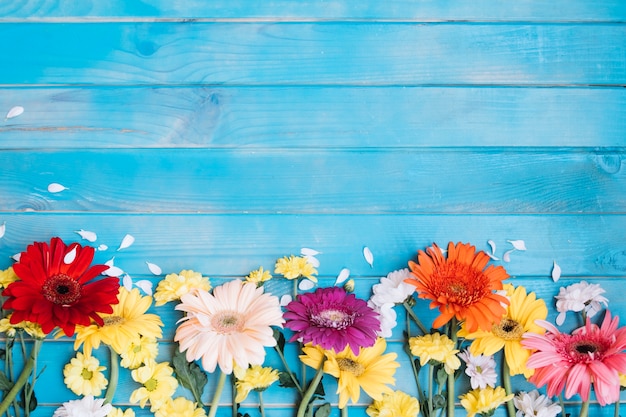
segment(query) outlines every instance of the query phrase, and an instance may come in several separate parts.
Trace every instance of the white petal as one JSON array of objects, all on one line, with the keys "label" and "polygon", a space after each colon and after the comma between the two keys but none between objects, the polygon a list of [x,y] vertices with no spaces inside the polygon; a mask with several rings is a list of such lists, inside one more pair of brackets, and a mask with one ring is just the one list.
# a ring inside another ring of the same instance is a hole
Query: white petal
[{"label": "white petal", "polygon": [[134,283],[134,284],[148,295],[152,295],[152,286],[153,286],[152,282],[151,282],[147,280],[140,280]]},{"label": "white petal", "polygon": [[300,250],[301,255],[308,257],[311,256],[315,256],[321,253],[311,248],[301,248],[301,252]]},{"label": "white petal", "polygon": [[6,222],[5,222],[1,225],[0,226],[0,238],[1,238],[5,235],[6,229]]},{"label": "white petal", "polygon": [[97,234],[93,232],[80,229],[79,231],[75,231],[75,233],[79,234],[82,238],[90,242],[95,242],[97,239]]},{"label": "white petal", "polygon": [[109,276],[113,277],[117,277],[121,276],[124,272],[121,268],[114,266],[110,266],[107,270],[103,271],[103,274]]},{"label": "white petal", "polygon": [[302,279],[297,287],[301,290],[305,291],[314,288],[315,284],[314,282],[308,279]]},{"label": "white petal", "polygon": [[110,267],[114,265],[114,261],[115,257],[112,257],[112,258],[105,262],[104,265],[110,266]]},{"label": "white petal", "polygon": [[560,326],[564,323],[566,316],[566,312],[560,312],[555,321],[558,326]]},{"label": "white petal", "polygon": [[510,262],[510,254],[516,250],[514,249],[512,250],[510,250],[504,253],[502,259],[505,262]]},{"label": "white petal", "polygon": [[343,268],[340,272],[336,279],[335,284],[336,285],[342,284],[350,275],[350,270],[346,268]]},{"label": "white petal", "polygon": [[102,244],[98,246],[97,250],[100,251],[106,251],[108,248],[108,246],[104,244]]},{"label": "white petal", "polygon": [[370,266],[371,267],[373,267],[374,257],[370,249],[367,246],[363,248],[363,254],[366,261]]},{"label": "white petal", "polygon": [[123,283],[124,288],[128,290],[129,291],[131,291],[133,286],[132,279],[128,274],[124,274],[122,281]]},{"label": "white petal", "polygon": [[318,259],[313,256],[305,255],[304,256],[309,264],[311,264],[314,268],[318,268],[320,265],[320,263]]},{"label": "white petal", "polygon": [[489,253],[484,252],[493,260],[496,261],[500,260],[499,259],[499,258]]},{"label": "white petal", "polygon": [[158,265],[148,262],[146,262],[147,265],[150,271],[155,275],[161,275],[162,271],[162,270]]},{"label": "white petal", "polygon": [[19,262],[21,257],[21,253],[22,252],[18,253],[12,256],[12,260],[13,259],[17,262]]},{"label": "white petal", "polygon": [[488,243],[491,249],[491,254],[494,255],[496,251],[496,245],[494,241],[492,240],[488,240],[487,244]]},{"label": "white petal", "polygon": [[292,299],[291,295],[287,294],[284,294],[280,299],[280,306],[283,307],[284,307],[292,301]]},{"label": "white petal", "polygon": [[556,282],[560,279],[561,273],[562,272],[560,266],[555,262],[557,261],[553,261],[553,268],[551,274],[553,281]]},{"label": "white petal", "polygon": [[524,240],[507,240],[507,242],[511,243],[516,250],[525,251],[526,249]]},{"label": "white petal", "polygon": [[128,234],[126,234],[123,239],[120,245],[117,250],[119,251],[120,250],[127,248],[133,244],[135,239],[134,238],[132,235]]},{"label": "white petal", "polygon": [[67,189],[69,189],[68,188],[58,183],[50,183],[47,188],[48,192],[52,193],[56,193],[61,192]]},{"label": "white petal", "polygon": [[76,256],[76,246],[74,246],[74,248],[64,256],[64,263],[66,264],[70,264],[75,260]]},{"label": "white petal", "polygon": [[15,106],[10,109],[5,117],[5,119],[10,119],[16,117],[20,115],[24,112],[24,108],[21,106]]}]

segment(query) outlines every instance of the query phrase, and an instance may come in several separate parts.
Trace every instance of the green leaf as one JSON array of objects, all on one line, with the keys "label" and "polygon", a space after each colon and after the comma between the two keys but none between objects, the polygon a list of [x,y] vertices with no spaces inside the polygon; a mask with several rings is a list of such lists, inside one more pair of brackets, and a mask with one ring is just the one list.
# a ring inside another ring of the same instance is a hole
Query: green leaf
[{"label": "green leaf", "polygon": [[319,396],[320,398],[324,398],[325,394],[325,391],[323,385],[323,378],[322,378],[319,383],[314,393],[315,396]]},{"label": "green leaf", "polygon": [[448,377],[448,375],[443,367],[439,367],[437,370],[436,377],[436,381],[439,386],[443,386],[446,382]]},{"label": "green leaf", "polygon": [[[24,388],[21,392],[19,404],[22,409],[26,410],[26,403],[25,392],[28,390],[32,390],[31,384],[27,383],[24,387]],[[28,406],[29,413],[35,410],[38,404],[38,402],[36,398],[34,390],[33,389]]]},{"label": "green leaf", "polygon": [[281,351],[282,352],[284,352],[285,338],[281,331],[277,328],[273,326],[273,335],[274,339],[278,342],[275,348]]},{"label": "green leaf", "polygon": [[443,395],[439,394],[437,394],[433,396],[433,405],[434,409],[442,409],[446,407],[446,399]]},{"label": "green leaf", "polygon": [[296,387],[296,386],[293,381],[288,372],[279,371],[279,386],[281,387],[292,388]]},{"label": "green leaf", "polygon": [[0,371],[0,390],[4,391],[8,391],[12,388],[14,384],[10,381],[4,372]]},{"label": "green leaf", "polygon": [[314,417],[327,417],[329,416],[331,411],[331,407],[329,403],[324,403],[323,405],[319,407],[317,411],[314,413]]},{"label": "green leaf", "polygon": [[208,378],[205,372],[194,362],[191,363],[186,360],[185,354],[179,351],[178,347],[176,346],[172,360],[177,379],[182,386],[190,390],[197,402],[201,395],[208,381]]}]

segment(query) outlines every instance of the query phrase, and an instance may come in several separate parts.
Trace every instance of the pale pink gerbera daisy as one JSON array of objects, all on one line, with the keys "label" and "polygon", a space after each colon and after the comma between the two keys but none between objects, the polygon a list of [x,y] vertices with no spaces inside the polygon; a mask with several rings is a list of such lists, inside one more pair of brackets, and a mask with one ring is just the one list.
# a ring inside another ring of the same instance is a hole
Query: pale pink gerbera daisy
[{"label": "pale pink gerbera daisy", "polygon": [[276,345],[271,326],[281,326],[284,322],[278,298],[264,292],[263,287],[258,287],[253,283],[246,283],[239,280],[233,280],[215,288],[212,295],[206,291],[198,291],[181,296],[181,303],[175,307],[187,313],[176,330],[175,341],[179,342],[181,352],[186,351],[187,361],[193,361],[202,358],[202,365],[206,371],[213,372],[218,364],[222,372],[232,374],[234,364],[246,368],[250,365],[261,365],[265,357],[265,346],[271,347]]},{"label": "pale pink gerbera daisy", "polygon": [[561,394],[564,388],[566,399],[578,393],[584,401],[588,400],[592,383],[598,403],[603,406],[619,399],[620,384],[619,373],[626,373],[626,327],[618,328],[618,317],[612,319],[608,310],[600,327],[587,320],[586,325],[577,329],[571,334],[560,333],[558,329],[546,321],[538,322],[548,331],[543,335],[532,333],[526,333],[522,342],[524,347],[536,350],[527,361],[527,366],[536,370],[529,380],[539,387],[547,384],[547,395],[552,396]]}]

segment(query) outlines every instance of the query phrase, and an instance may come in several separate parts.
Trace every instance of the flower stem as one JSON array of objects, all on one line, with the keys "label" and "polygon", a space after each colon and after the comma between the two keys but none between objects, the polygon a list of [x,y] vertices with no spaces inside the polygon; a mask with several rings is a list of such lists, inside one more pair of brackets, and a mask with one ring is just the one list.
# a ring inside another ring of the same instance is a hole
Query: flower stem
[{"label": "flower stem", "polygon": [[562,416],[566,416],[567,415],[565,411],[565,403],[563,398],[563,394],[561,392],[558,397],[559,403],[561,407],[561,414]]},{"label": "flower stem", "polygon": [[428,364],[428,416],[432,416],[434,411],[433,406],[433,383],[434,371],[434,367],[432,364]]},{"label": "flower stem", "polygon": [[230,379],[231,381],[231,386],[232,406],[232,417],[237,417],[238,408],[237,406],[236,397],[237,393],[236,392],[236,378],[233,372]]},{"label": "flower stem", "polygon": [[[448,417],[455,417],[455,379],[454,372],[453,372],[447,376],[447,413]],[[456,317],[453,317],[450,322],[450,338],[453,343],[453,348],[456,349],[457,342],[458,338],[457,331],[457,322]]]},{"label": "flower stem", "polygon": [[582,403],[580,412],[579,417],[588,417],[588,414],[590,402],[589,397],[587,400]]},{"label": "flower stem", "polygon": [[[503,356],[502,361],[502,379],[506,395],[512,394],[511,380],[510,375],[510,369],[506,360]],[[508,417],[515,417],[516,413],[514,403],[512,399],[506,402],[507,411]]]},{"label": "flower stem", "polygon": [[35,339],[28,359],[24,365],[22,372],[13,386],[5,396],[0,404],[0,415],[4,414],[16,397],[17,395],[27,382],[33,369],[43,342],[41,339]]},{"label": "flower stem", "polygon": [[348,407],[347,403],[345,407],[341,409],[341,417],[349,417]]},{"label": "flower stem", "polygon": [[219,369],[219,376],[217,384],[214,393],[209,412],[208,417],[215,417],[216,415],[219,404],[219,400],[224,387],[226,378],[226,374]]},{"label": "flower stem", "polygon": [[618,417],[620,416],[619,412],[620,408],[620,400],[618,399],[619,400],[615,402],[614,407],[614,417]]},{"label": "flower stem", "polygon": [[303,394],[303,390],[297,379],[293,373],[290,369],[285,357],[284,358],[284,354],[278,346],[274,346],[275,350],[278,354],[280,359],[288,374],[290,378],[296,387],[301,397]]},{"label": "flower stem", "polygon": [[258,392],[259,402],[259,408],[261,417],[265,417],[265,412],[264,408],[263,395],[262,391],[260,391]]},{"label": "flower stem", "polygon": [[324,373],[323,369],[325,360],[322,360],[318,369],[314,377],[303,396],[300,403],[297,413],[297,417],[304,417],[306,410],[311,399],[316,391],[319,384],[322,378]]},{"label": "flower stem", "polygon": [[114,348],[109,347],[110,357],[110,368],[109,381],[106,392],[105,397],[105,404],[113,402],[113,398],[115,393],[119,377],[119,357],[117,353],[112,349]]},{"label": "flower stem", "polygon": [[409,304],[406,301],[402,303],[411,318],[419,328],[424,336],[426,334],[429,332],[427,330],[415,313]]}]

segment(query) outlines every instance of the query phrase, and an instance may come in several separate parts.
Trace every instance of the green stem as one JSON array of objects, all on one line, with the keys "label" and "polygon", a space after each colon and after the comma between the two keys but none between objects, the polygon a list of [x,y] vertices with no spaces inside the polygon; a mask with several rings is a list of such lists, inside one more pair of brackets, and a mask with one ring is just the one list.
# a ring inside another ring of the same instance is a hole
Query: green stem
[{"label": "green stem", "polygon": [[219,400],[221,396],[225,383],[226,378],[226,374],[219,369],[219,376],[217,384],[214,393],[209,412],[208,417],[215,417],[216,415],[219,404]]},{"label": "green stem", "polygon": [[260,391],[258,392],[259,402],[259,406],[261,417],[265,417],[265,414],[264,405],[262,391]]},{"label": "green stem", "polygon": [[[9,379],[12,381],[15,377],[15,373],[13,367],[13,349],[15,341],[15,337],[7,337],[5,344],[6,344],[5,357],[5,369],[8,369]],[[13,407],[16,417],[20,417],[20,410],[16,397],[13,401]],[[11,417],[11,414],[7,411],[7,417]]]},{"label": "green stem", "polygon": [[[454,417],[455,413],[455,379],[454,372],[453,372],[447,376],[447,413],[448,417]],[[449,323],[450,325],[450,338],[453,343],[453,348],[456,349],[457,342],[458,338],[457,333],[457,321],[454,316]]]},{"label": "green stem", "polygon": [[237,413],[238,409],[236,399],[237,394],[236,389],[236,378],[233,372],[231,375],[231,387],[232,407],[232,417],[237,417]]},{"label": "green stem", "polygon": [[117,353],[112,349],[114,348],[109,347],[110,357],[110,368],[109,381],[106,392],[105,397],[105,404],[113,402],[113,398],[115,393],[118,382],[119,376],[119,357]]},{"label": "green stem", "polygon": [[[424,395],[419,382],[419,372],[415,364],[415,357],[408,350],[407,354],[409,357],[413,373],[417,389],[420,403],[423,403],[425,400]],[[406,338],[407,338],[405,342],[408,345],[411,335],[410,328],[411,328],[410,324],[408,320],[408,310],[406,313],[406,329],[407,327]]]},{"label": "green stem", "polygon": [[428,416],[432,416],[434,411],[433,406],[433,383],[434,371],[434,367],[432,364],[428,364]]},{"label": "green stem", "polygon": [[5,413],[17,395],[27,382],[33,369],[43,342],[41,339],[35,339],[30,355],[24,366],[23,370],[15,383],[0,403],[0,415]]},{"label": "green stem", "polygon": [[345,407],[341,409],[341,417],[349,417],[348,407],[347,403]]},{"label": "green stem", "polygon": [[419,328],[423,335],[428,333],[427,329],[425,327],[415,313],[409,304],[406,301],[402,303],[411,318]]},{"label": "green stem", "polygon": [[589,397],[587,400],[583,402],[581,408],[580,412],[579,417],[588,417],[588,414],[590,402]]},{"label": "green stem", "polygon": [[288,374],[290,378],[296,387],[301,397],[303,393],[303,390],[300,384],[297,379],[293,373],[290,369],[288,363],[285,358],[283,353],[279,348],[278,346],[274,346],[275,350],[278,354],[280,359]]},{"label": "green stem", "polygon": [[562,392],[558,397],[559,403],[561,407],[561,414],[562,416],[566,416],[565,409],[565,405],[563,397],[563,396]]},{"label": "green stem", "polygon": [[615,402],[614,407],[614,417],[619,417],[620,403],[619,399],[618,401]]},{"label": "green stem", "polygon": [[[502,380],[506,395],[512,394],[512,390],[510,374],[510,369],[506,360],[503,356],[502,361]],[[506,402],[507,413],[509,417],[515,417],[516,413],[514,403],[512,399]]]},{"label": "green stem", "polygon": [[324,360],[322,360],[318,369],[314,377],[303,396],[300,403],[297,413],[297,417],[304,417],[309,403],[314,394],[315,393],[324,373],[323,369],[324,367]]}]

